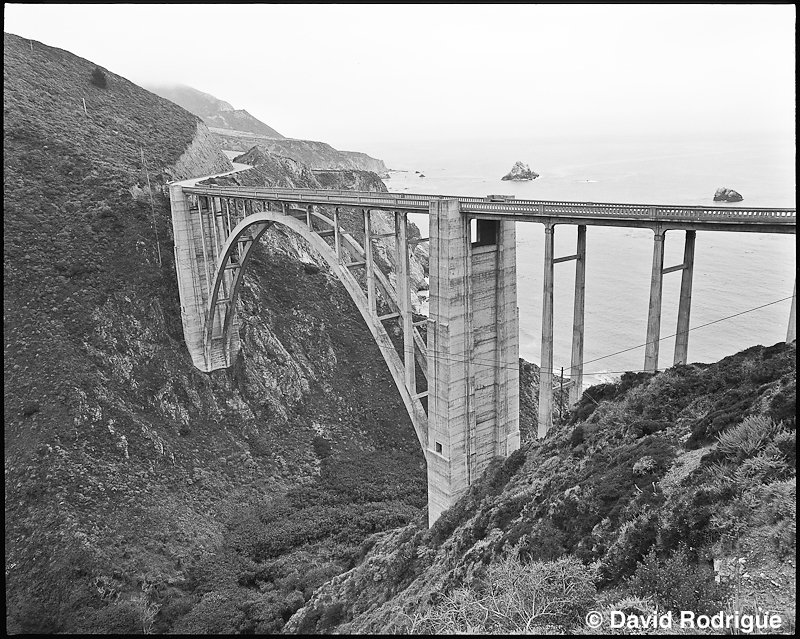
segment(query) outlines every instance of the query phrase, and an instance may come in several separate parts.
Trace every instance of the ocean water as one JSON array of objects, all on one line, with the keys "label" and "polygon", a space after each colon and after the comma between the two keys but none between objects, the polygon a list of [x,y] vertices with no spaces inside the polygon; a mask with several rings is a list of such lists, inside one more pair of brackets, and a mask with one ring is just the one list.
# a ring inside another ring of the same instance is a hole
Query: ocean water
[{"label": "ocean water", "polygon": [[[601,137],[573,139],[487,140],[387,147],[381,156],[394,171],[386,182],[391,191],[415,193],[479,196],[500,193],[520,198],[634,203],[711,205],[715,188],[722,186],[739,190],[745,200],[737,206],[795,207],[795,146],[793,137],[730,135],[715,138],[694,136],[637,138]],[[785,339],[790,305],[796,270],[796,235],[698,231],[697,235],[689,343],[689,361],[711,363],[755,344],[770,345]],[[587,385],[643,367],[653,242],[650,230],[590,226],[587,230],[587,267],[584,356]],[[523,223],[517,225],[518,294],[521,357],[540,363],[544,232],[541,224]],[[570,365],[574,261],[555,265],[555,329],[554,362],[556,374]],[[681,272],[664,275],[659,368],[672,364]],[[672,231],[666,234],[665,267],[682,263],[684,232]],[[556,256],[575,253],[575,226],[556,226]],[[541,176],[532,182],[504,182],[500,180],[519,159]],[[427,227],[427,216],[411,216],[424,232]]]}]

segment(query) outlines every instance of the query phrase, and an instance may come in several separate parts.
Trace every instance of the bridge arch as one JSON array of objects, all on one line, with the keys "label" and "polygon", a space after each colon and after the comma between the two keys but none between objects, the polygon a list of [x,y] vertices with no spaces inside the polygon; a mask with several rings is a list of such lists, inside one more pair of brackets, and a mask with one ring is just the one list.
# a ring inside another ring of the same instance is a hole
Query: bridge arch
[{"label": "bridge arch", "polygon": [[[214,347],[214,341],[227,351],[232,348],[231,337],[236,300],[251,254],[251,248],[272,225],[278,224],[292,231],[304,239],[324,260],[346,289],[375,340],[404,403],[423,451],[427,448],[427,416],[419,397],[407,384],[408,375],[405,366],[380,318],[358,281],[342,258],[342,254],[331,247],[309,222],[313,219],[322,222],[330,227],[327,234],[336,234],[338,241],[352,252],[367,259],[367,251],[350,235],[338,228],[338,222],[323,215],[314,207],[302,212],[306,219],[291,216],[287,203],[281,203],[282,211],[271,211],[265,202],[265,210],[247,215],[233,227],[218,248],[206,309],[206,320],[203,332],[204,347],[209,353]],[[373,275],[390,307],[399,308],[396,292],[380,269],[376,268]],[[427,377],[425,343],[414,330],[414,342],[422,373]]]}]

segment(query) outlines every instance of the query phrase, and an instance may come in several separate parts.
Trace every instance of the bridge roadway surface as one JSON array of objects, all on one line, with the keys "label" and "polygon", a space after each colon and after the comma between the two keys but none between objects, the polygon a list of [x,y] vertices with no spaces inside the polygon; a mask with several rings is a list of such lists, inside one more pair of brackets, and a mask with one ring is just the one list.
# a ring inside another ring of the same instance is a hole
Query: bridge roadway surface
[{"label": "bridge roadway surface", "polygon": [[191,185],[183,187],[184,193],[224,197],[301,203],[310,205],[357,207],[428,214],[431,200],[459,200],[462,214],[472,218],[535,222],[550,224],[572,224],[652,228],[660,226],[671,229],[777,233],[796,233],[796,210],[788,208],[761,208],[730,206],[693,206],[580,202],[511,199],[503,201],[493,201],[488,198],[455,196],[310,189],[294,189],[259,187],[228,187]]}]

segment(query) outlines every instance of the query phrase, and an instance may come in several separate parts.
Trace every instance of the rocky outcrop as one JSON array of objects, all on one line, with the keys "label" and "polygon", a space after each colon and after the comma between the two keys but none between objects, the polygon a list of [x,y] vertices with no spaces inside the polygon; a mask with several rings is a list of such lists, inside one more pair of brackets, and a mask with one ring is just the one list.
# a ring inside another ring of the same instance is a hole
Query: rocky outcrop
[{"label": "rocky outcrop", "polygon": [[725,187],[719,187],[716,191],[713,198],[715,202],[738,202],[743,200],[742,195],[733,189],[729,189]]},{"label": "rocky outcrop", "polygon": [[383,161],[359,152],[341,151],[324,142],[287,138],[277,139],[241,131],[234,131],[211,127],[211,131],[217,138],[220,145],[223,149],[234,151],[246,151],[255,146],[260,146],[274,154],[292,158],[301,162],[314,170],[358,170],[375,172],[381,177],[388,174],[388,170]]},{"label": "rocky outcrop", "polygon": [[502,180],[506,181],[510,180],[517,181],[525,181],[532,180],[540,176],[534,172],[533,172],[527,164],[517,161],[508,174],[502,177]]}]

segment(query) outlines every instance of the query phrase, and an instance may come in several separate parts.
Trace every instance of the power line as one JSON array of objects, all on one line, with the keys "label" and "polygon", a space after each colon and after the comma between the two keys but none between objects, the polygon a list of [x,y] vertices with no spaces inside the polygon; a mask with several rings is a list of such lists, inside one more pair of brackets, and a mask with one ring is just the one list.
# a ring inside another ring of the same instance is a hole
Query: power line
[{"label": "power line", "polygon": [[[784,298],[777,300],[725,317],[697,326],[690,328],[689,331],[695,330],[739,316],[772,305],[791,299],[792,295]],[[607,355],[583,362],[584,365],[590,363],[626,352],[647,346],[650,342],[645,343]],[[654,343],[677,336],[678,332],[673,334],[663,337],[653,342]]]},{"label": "power line", "polygon": [[[792,299],[792,295],[771,302],[747,309],[728,316],[724,317],[696,326],[689,328],[689,332],[731,319],[766,307]],[[467,360],[466,358],[455,356],[446,356],[440,352],[434,352],[428,355],[443,361],[455,363],[464,363],[468,361],[473,365],[491,367],[498,367],[496,361],[477,359]],[[622,350],[590,360],[584,361],[583,365],[591,363],[646,346],[650,342],[648,342]],[[584,375],[601,374],[609,374],[631,372],[647,372],[642,369],[637,370],[615,371],[598,371],[594,373],[584,373]],[[653,342],[665,340],[676,336],[677,332],[673,334],[658,339]],[[498,368],[504,368],[510,370],[514,370],[515,366],[501,365]]]}]

